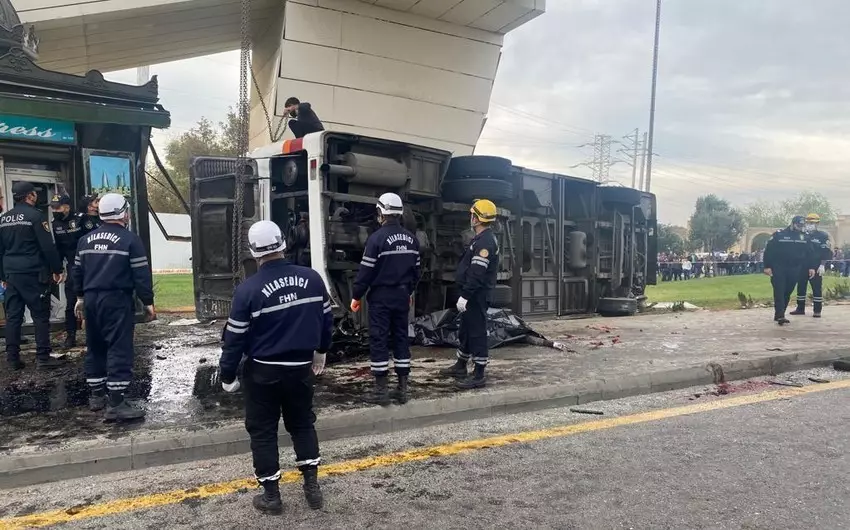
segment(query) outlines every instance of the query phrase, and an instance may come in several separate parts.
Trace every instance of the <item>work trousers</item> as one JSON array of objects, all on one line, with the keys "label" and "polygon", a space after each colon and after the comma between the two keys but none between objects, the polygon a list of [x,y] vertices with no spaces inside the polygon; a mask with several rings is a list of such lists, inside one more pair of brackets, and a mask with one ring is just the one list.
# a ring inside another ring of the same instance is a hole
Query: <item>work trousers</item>
[{"label": "work trousers", "polygon": [[411,366],[411,358],[408,334],[408,327],[410,304],[410,297],[406,286],[394,286],[392,287],[378,287],[371,289],[367,297],[369,316],[370,357],[372,374],[376,376],[387,375],[389,368],[390,342],[392,338],[394,368],[397,375],[409,375]]},{"label": "work trousers", "polygon": [[89,291],[84,294],[84,308],[86,323],[86,338],[87,348],[85,360],[86,380],[93,393],[100,394],[106,391],[124,393],[130,385],[134,358],[135,303],[132,292],[122,291]]},{"label": "work trousers", "polygon": [[298,470],[319,466],[320,460],[318,440],[314,425],[316,417],[313,411],[313,390],[315,377],[310,364],[293,367],[262,364],[249,359],[245,364],[243,372],[243,382],[245,389],[246,429],[250,437],[255,477],[261,482],[280,479],[278,441],[278,425],[282,415],[284,426],[292,439]]},{"label": "work trousers", "polygon": [[777,267],[772,270],[771,282],[773,289],[773,293],[776,319],[783,318],[787,309],[792,294],[799,279],[801,269],[798,267]]},{"label": "work trousers", "polygon": [[45,274],[33,273],[22,274],[10,273],[6,279],[7,285],[4,301],[6,315],[5,338],[7,360],[12,361],[18,359],[20,355],[21,329],[23,323],[25,309],[28,308],[32,317],[35,334],[37,359],[48,359],[51,351],[50,338],[50,290],[51,286]]},{"label": "work trousers", "polygon": [[300,121],[296,119],[290,119],[288,122],[288,126],[293,133],[296,139],[301,138],[307,135],[321,130],[309,124],[306,125]]},{"label": "work trousers", "polygon": [[466,310],[460,314],[460,325],[458,333],[459,345],[456,356],[463,361],[467,361],[471,358],[475,365],[486,366],[489,360],[489,348],[486,321],[486,315],[488,307],[487,297],[488,292],[478,292],[468,300]]},{"label": "work trousers", "polygon": [[805,310],[807,294],[807,286],[811,282],[813,297],[813,309],[815,314],[820,314],[822,310],[823,300],[822,286],[823,282],[823,277],[819,275],[815,275],[811,280],[808,276],[808,270],[804,269],[797,284],[797,308],[800,312]]},{"label": "work trousers", "polygon": [[66,298],[65,317],[65,329],[68,335],[76,335],[78,325],[74,309],[76,302],[77,293],[70,274],[66,278],[64,289]]}]

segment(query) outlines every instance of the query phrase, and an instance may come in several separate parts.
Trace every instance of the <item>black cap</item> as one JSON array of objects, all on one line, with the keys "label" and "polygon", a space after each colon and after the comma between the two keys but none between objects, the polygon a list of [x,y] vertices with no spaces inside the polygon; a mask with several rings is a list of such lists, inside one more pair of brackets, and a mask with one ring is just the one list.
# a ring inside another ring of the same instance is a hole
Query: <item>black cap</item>
[{"label": "black cap", "polygon": [[14,198],[23,198],[35,191],[34,185],[29,182],[21,181],[23,182],[17,182],[13,185],[12,189],[12,193]]},{"label": "black cap", "polygon": [[55,194],[52,198],[50,202],[50,207],[58,207],[64,205],[71,205],[71,199],[69,195],[65,194]]}]

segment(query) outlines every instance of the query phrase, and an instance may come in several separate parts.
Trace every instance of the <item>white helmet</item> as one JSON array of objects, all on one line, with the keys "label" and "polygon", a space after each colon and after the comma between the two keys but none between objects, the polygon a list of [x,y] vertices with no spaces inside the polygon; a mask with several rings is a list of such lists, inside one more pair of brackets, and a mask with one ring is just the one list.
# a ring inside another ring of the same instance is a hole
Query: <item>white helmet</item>
[{"label": "white helmet", "polygon": [[98,208],[100,218],[103,220],[123,220],[124,216],[129,210],[129,204],[124,196],[116,193],[106,193],[100,200]]},{"label": "white helmet", "polygon": [[386,216],[389,215],[403,215],[403,204],[401,199],[397,194],[391,193],[386,193],[381,195],[378,201],[377,206],[379,213]]},{"label": "white helmet", "polygon": [[259,258],[270,254],[283,252],[286,248],[285,240],[283,240],[280,228],[273,222],[266,220],[255,222],[250,228],[248,234],[249,247],[251,253],[254,258]]}]

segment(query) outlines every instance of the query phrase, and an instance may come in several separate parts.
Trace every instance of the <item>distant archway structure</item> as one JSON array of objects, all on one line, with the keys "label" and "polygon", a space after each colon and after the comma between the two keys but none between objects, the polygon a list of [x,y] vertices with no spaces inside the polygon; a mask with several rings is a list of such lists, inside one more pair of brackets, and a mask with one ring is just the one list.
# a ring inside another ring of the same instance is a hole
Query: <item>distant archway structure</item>
[{"label": "distant archway structure", "polygon": [[[780,228],[771,227],[749,227],[746,232],[741,247],[743,251],[748,252],[753,251],[753,245],[757,242],[766,241],[765,236],[768,238]],[[820,225],[820,230],[828,233],[833,246],[841,246],[837,238],[838,232],[837,226],[833,225]]]}]

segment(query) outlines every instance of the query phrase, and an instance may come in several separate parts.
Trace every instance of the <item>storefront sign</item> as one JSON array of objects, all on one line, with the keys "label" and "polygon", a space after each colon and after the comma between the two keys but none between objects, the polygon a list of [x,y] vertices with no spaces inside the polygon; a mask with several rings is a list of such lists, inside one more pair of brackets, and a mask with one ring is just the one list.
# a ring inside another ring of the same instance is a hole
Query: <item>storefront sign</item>
[{"label": "storefront sign", "polygon": [[0,115],[0,139],[12,139],[16,140],[68,144],[76,144],[75,124],[70,122],[47,120],[33,117],[10,115]]}]

